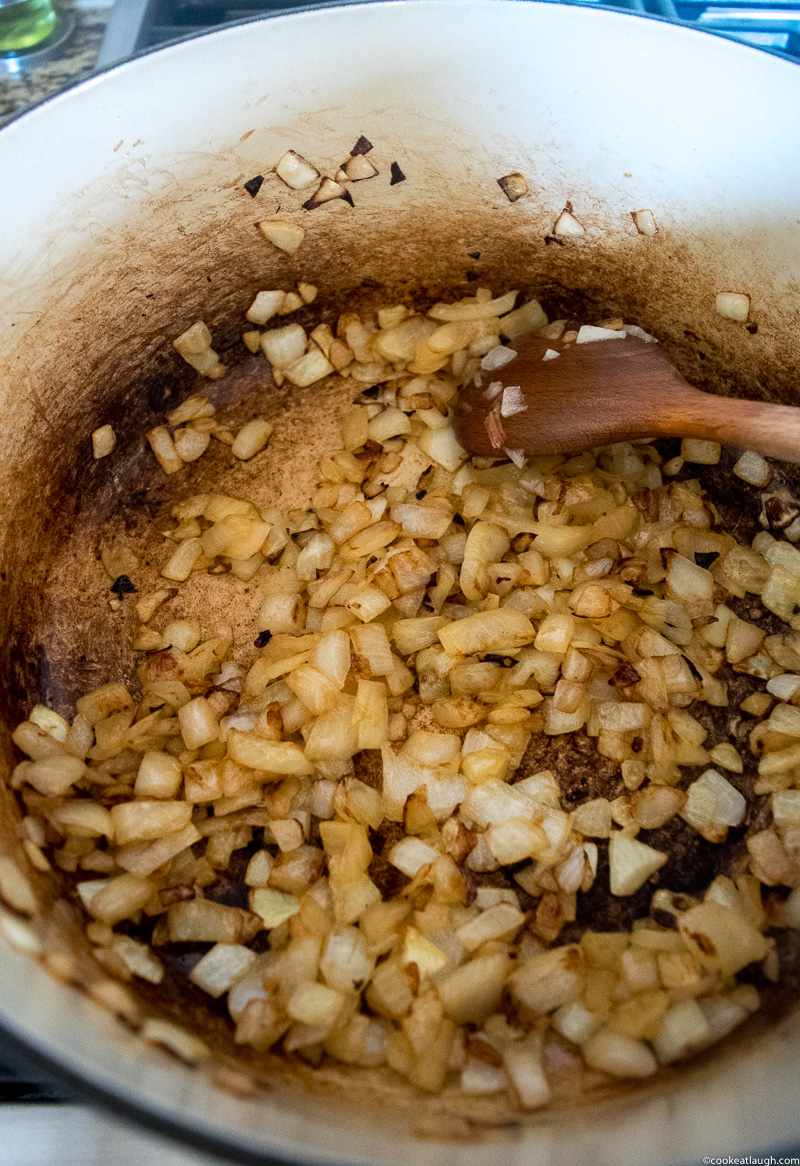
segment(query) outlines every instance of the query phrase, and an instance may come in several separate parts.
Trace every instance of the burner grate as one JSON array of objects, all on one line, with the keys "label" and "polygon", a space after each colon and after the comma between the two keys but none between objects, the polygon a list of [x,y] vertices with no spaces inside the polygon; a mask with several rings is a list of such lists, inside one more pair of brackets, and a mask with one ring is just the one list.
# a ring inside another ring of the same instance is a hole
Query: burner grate
[{"label": "burner grate", "polygon": [[62,1085],[42,1078],[38,1073],[32,1073],[22,1069],[16,1070],[0,1061],[0,1103],[33,1103],[40,1104],[65,1102],[75,1100]]},{"label": "burner grate", "polygon": [[[251,17],[289,11],[307,5],[310,0],[236,0],[228,4],[221,0],[116,0],[98,62],[98,66],[106,66],[137,52],[189,34],[207,31],[222,24]],[[584,3],[603,3],[620,9],[654,15],[678,22],[688,23],[709,31],[720,32],[763,48],[779,49],[800,59],[800,0],[783,4],[774,0],[615,0],[580,0]]]}]

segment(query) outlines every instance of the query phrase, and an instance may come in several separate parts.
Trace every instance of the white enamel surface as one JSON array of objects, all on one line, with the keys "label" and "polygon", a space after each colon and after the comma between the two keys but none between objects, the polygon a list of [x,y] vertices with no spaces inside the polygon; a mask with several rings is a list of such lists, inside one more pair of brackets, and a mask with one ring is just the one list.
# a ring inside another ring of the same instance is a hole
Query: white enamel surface
[{"label": "white enamel surface", "polygon": [[[226,30],[113,69],[33,111],[0,132],[0,170],[4,185],[3,231],[0,240],[0,356],[31,311],[48,310],[77,250],[141,212],[149,200],[203,175],[264,173],[286,148],[311,143],[315,164],[332,170],[361,131],[380,141],[386,155],[400,158],[410,182],[445,183],[457,208],[462,182],[493,184],[498,175],[518,167],[531,178],[545,218],[554,223],[568,198],[589,231],[634,231],[629,212],[649,207],[661,229],[687,229],[688,249],[706,247],[715,233],[726,250],[727,289],[750,293],[755,308],[790,289],[800,267],[797,195],[800,185],[800,73],[795,66],[721,39],[613,13],[505,0],[421,0],[306,13]],[[652,1166],[777,1147],[800,1139],[795,1083],[800,1075],[800,1041],[781,1030],[745,1048],[722,1069],[696,1072],[665,1092],[562,1118],[546,1118],[509,1144],[470,1145],[413,1139],[402,1124],[371,1126],[368,1113],[335,1120],[317,1104],[267,1100],[256,1107],[209,1088],[200,1076],[141,1047],[85,1002],[4,947],[0,949],[0,1008],[7,1027],[100,1087],[155,1114],[224,1141],[285,1160],[393,1166],[566,1166],[583,1161],[612,1166]],[[753,255],[771,274],[769,285],[751,286]],[[7,385],[0,387],[0,403],[14,404]]]}]

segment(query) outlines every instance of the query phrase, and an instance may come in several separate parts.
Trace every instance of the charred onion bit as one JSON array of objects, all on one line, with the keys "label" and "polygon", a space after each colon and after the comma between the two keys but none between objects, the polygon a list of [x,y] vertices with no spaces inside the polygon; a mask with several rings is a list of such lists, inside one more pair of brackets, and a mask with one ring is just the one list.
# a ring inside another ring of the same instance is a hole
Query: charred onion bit
[{"label": "charred onion bit", "polygon": [[352,149],[350,153],[352,157],[361,155],[365,155],[373,149],[373,144],[363,135],[361,135]]},{"label": "charred onion bit", "polygon": [[255,198],[259,191],[263,183],[264,179],[264,175],[257,175],[244,183],[244,188],[252,198]]},{"label": "charred onion bit", "polygon": [[512,172],[496,180],[498,184],[510,202],[515,202],[526,194],[529,189],[528,184],[524,176],[518,172]]},{"label": "charred onion bit", "polygon": [[109,589],[121,598],[125,595],[136,593],[137,589],[133,583],[127,575],[121,573],[114,581]]}]

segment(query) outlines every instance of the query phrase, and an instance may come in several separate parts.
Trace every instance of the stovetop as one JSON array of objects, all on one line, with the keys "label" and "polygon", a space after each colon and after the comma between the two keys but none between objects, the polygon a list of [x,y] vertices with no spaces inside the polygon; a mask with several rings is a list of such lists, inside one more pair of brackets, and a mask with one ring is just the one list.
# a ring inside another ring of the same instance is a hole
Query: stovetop
[{"label": "stovetop", "polygon": [[19,1105],[60,1103],[73,1100],[72,1095],[63,1086],[45,1078],[39,1072],[32,1072],[19,1066],[11,1066],[0,1061],[0,1103],[14,1103]]},{"label": "stovetop", "polygon": [[[323,7],[325,0],[135,0],[116,0],[98,62],[100,66],[109,65],[131,54],[183,36],[209,30],[229,22],[255,16],[289,11],[315,2]],[[695,0],[579,0],[580,3],[594,3],[662,17],[743,40],[762,48],[782,51],[800,59],[800,0]],[[327,0],[338,4],[342,0]]]}]

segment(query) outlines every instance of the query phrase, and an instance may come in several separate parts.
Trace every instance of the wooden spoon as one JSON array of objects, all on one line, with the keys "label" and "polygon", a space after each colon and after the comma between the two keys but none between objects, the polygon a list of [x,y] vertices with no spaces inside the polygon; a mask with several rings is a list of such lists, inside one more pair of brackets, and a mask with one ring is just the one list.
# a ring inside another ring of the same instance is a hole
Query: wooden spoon
[{"label": "wooden spoon", "polygon": [[[455,428],[462,446],[476,455],[503,457],[503,450],[521,451],[524,456],[579,452],[588,448],[633,439],[666,436],[693,437],[737,445],[761,454],[800,464],[800,408],[709,395],[690,386],[654,343],[627,336],[578,344],[532,337],[511,345],[519,355],[499,370],[481,372],[482,386],[472,383],[461,391]],[[543,359],[548,350],[560,354],[555,358]],[[525,409],[508,416],[516,403]]]}]

